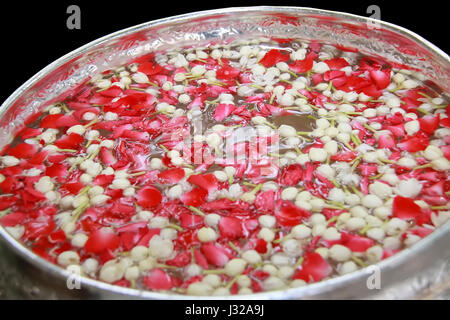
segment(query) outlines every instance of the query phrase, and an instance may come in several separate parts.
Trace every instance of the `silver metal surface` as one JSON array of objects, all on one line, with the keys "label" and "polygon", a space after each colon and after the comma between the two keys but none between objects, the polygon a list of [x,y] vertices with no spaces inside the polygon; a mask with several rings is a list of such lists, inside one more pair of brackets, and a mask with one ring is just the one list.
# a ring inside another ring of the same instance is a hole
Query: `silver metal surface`
[{"label": "silver metal surface", "polygon": [[[61,98],[88,77],[140,55],[152,51],[159,51],[191,45],[202,46],[212,41],[221,43],[266,36],[297,38],[356,48],[364,53],[380,56],[390,61],[419,69],[446,92],[450,92],[450,59],[448,55],[421,37],[405,29],[388,23],[354,15],[308,8],[284,7],[242,7],[192,13],[149,22],[111,34],[88,44],[66,55],[43,69],[14,92],[0,107],[0,147],[8,143],[15,132],[20,129],[24,119],[32,113]],[[377,264],[381,271],[381,289],[368,290],[366,280],[372,273],[368,268],[342,276],[299,288],[241,296],[234,296],[228,298],[261,299],[315,299],[416,298],[431,296],[427,292],[435,287],[446,291],[445,282],[450,274],[450,224],[447,223],[417,244]],[[14,239],[0,225],[0,298],[92,298],[199,299],[209,299],[213,297],[190,297],[124,288],[85,278],[81,279],[81,289],[69,290],[66,285],[69,272],[40,258]],[[370,28],[369,24],[378,23],[379,28]]]}]

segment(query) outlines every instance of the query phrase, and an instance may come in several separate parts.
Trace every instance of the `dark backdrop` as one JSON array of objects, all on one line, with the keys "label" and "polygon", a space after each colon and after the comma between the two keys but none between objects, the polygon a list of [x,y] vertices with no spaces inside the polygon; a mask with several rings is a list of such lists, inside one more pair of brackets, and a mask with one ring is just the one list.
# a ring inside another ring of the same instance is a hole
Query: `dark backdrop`
[{"label": "dark backdrop", "polygon": [[[2,6],[0,23],[3,65],[0,95],[0,101],[4,100],[19,86],[34,74],[51,62],[84,44],[115,31],[154,19],[195,11],[236,6],[261,5],[282,5],[312,7],[369,16],[366,12],[368,6],[374,4],[380,7],[382,20],[397,24],[416,32],[448,53],[450,46],[447,33],[449,17],[448,10],[443,6],[444,2],[430,1],[411,1],[393,0],[389,1],[365,0],[356,1],[334,0],[277,0],[243,1],[229,0],[185,0],[181,1],[171,0],[127,0],[118,2],[99,0],[61,0],[57,2],[36,1],[29,3],[13,0]],[[80,5],[81,11],[81,30],[67,30],[66,25],[66,8],[72,4]]]}]

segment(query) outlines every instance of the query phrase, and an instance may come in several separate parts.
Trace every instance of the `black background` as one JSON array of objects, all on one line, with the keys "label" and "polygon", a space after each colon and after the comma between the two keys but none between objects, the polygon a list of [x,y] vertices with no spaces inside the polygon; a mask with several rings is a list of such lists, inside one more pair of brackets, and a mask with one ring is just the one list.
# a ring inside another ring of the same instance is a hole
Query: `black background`
[{"label": "black background", "polygon": [[[65,54],[89,42],[107,34],[144,22],[173,15],[202,10],[239,6],[260,5],[297,6],[310,7],[347,12],[364,16],[371,16],[365,12],[368,6],[374,4],[381,8],[381,19],[408,28],[448,52],[450,47],[447,34],[449,15],[442,2],[424,1],[417,2],[400,0],[383,1],[367,0],[354,1],[336,0],[331,1],[321,0],[270,0],[249,1],[223,0],[185,0],[178,2],[171,0],[150,0],[142,1],[136,0],[114,1],[61,0],[57,2],[34,1],[29,3],[15,0],[2,7],[0,24],[3,59],[0,96],[0,101],[4,100],[18,87],[37,72],[50,63]],[[81,10],[81,30],[69,30],[66,26],[67,17],[66,8],[72,4],[79,5]]]},{"label": "black background", "polygon": [[[47,320],[54,319],[78,319],[82,318],[95,319],[148,319],[167,320],[171,319],[188,320],[209,320],[213,319],[242,320],[257,320],[276,319],[280,320],[301,319],[347,319],[351,318],[364,319],[384,319],[387,315],[389,319],[410,319],[422,313],[432,311],[436,315],[440,314],[444,315],[448,304],[444,301],[416,301],[412,300],[396,301],[343,301],[339,300],[317,301],[308,300],[302,301],[185,301],[82,301],[0,301],[0,306],[3,313],[10,311],[21,316],[29,312],[32,319],[43,318]],[[264,317],[240,314],[229,317],[224,312],[215,318],[206,315],[186,316],[185,309],[194,305],[199,306],[205,306],[227,308],[230,304],[247,305],[264,304]]]}]

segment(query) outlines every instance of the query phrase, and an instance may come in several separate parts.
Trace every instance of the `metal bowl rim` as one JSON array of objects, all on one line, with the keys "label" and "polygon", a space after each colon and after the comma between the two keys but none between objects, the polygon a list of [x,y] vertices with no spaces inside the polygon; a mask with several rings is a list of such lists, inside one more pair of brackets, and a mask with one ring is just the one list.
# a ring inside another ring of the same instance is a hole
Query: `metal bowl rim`
[{"label": "metal bowl rim", "polygon": [[[174,22],[185,22],[192,18],[200,18],[218,14],[224,14],[240,12],[267,12],[290,13],[313,14],[346,19],[362,22],[376,22],[381,26],[390,31],[395,32],[414,41],[439,57],[450,65],[450,57],[440,49],[419,35],[407,29],[388,22],[383,21],[348,13],[305,7],[279,6],[253,6],[249,7],[235,7],[200,11],[178,15],[146,22],[111,33],[88,43],[68,53],[45,67],[33,76],[12,93],[0,106],[0,116],[27,90],[48,74],[79,55],[105,42],[149,28]],[[157,299],[190,299],[194,300],[217,299],[291,299],[307,297],[311,294],[323,293],[328,291],[332,288],[339,287],[367,277],[371,274],[367,267],[351,273],[315,283],[302,287],[258,293],[247,295],[214,297],[208,296],[194,296],[153,292],[121,287],[85,277],[81,277],[81,285],[93,289],[132,298]],[[72,273],[46,260],[35,254],[14,238],[0,225],[0,236],[13,251],[32,264],[43,271],[56,276],[61,280],[66,280]],[[434,242],[450,232],[450,221],[411,247],[404,250],[376,264],[382,270],[395,268],[405,263],[412,257],[431,248]]]}]

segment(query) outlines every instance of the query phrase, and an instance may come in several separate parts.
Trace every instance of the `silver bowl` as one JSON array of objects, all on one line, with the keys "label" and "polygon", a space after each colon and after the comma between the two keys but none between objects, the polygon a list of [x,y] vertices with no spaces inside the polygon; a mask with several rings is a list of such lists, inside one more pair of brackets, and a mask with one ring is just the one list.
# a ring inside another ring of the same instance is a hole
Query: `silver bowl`
[{"label": "silver bowl", "polygon": [[[356,48],[365,54],[381,56],[389,61],[417,68],[428,78],[437,83],[444,92],[450,92],[450,59],[448,55],[415,33],[389,23],[349,14],[308,8],[290,7],[240,7],[191,13],[149,22],[114,33],[92,42],[66,55],[44,68],[15,91],[0,107],[0,147],[10,142],[14,134],[27,116],[53,102],[64,97],[65,93],[88,77],[147,52],[191,45],[202,46],[211,41],[228,42],[265,36],[297,38]],[[450,223],[448,223],[411,247],[377,264],[381,280],[381,289],[368,289],[367,282],[374,272],[374,268],[367,268],[342,276],[306,286],[285,290],[222,298],[257,299],[317,299],[416,298],[449,295],[444,291],[450,275]],[[35,298],[48,299],[77,298],[112,299],[116,298],[137,299],[211,299],[211,297],[195,297],[129,289],[86,278],[81,278],[80,289],[68,289],[67,282],[72,274],[34,254],[0,227],[0,298]]]}]

